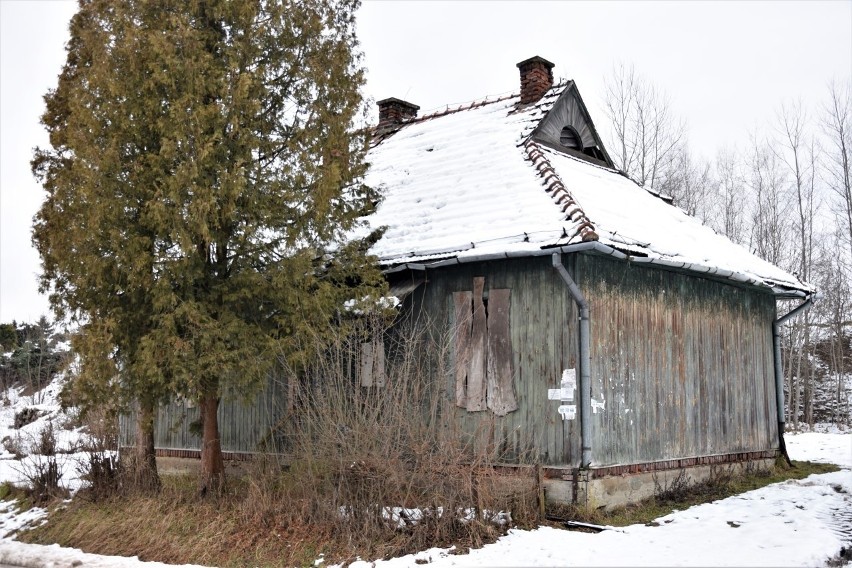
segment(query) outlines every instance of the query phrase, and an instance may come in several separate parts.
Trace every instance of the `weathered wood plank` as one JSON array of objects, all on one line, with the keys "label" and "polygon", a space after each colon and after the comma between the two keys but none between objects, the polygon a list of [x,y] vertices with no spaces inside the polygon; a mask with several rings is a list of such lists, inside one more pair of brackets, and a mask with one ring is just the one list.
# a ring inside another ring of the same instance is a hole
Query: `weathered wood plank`
[{"label": "weathered wood plank", "polygon": [[373,353],[373,343],[371,342],[361,343],[361,352],[360,383],[362,387],[372,387],[374,383],[373,378],[374,356]]},{"label": "weathered wood plank", "polygon": [[467,408],[467,381],[470,364],[471,350],[472,302],[473,293],[469,291],[453,292],[454,320],[452,334],[452,340],[455,346],[454,376],[455,380],[455,404],[463,408]]},{"label": "weathered wood plank", "polygon": [[481,411],[486,409],[486,376],[487,340],[487,323],[485,307],[483,301],[484,277],[476,277],[472,280],[474,284],[473,297],[473,317],[471,330],[470,353],[470,362],[467,381],[467,403],[466,407],[468,411]]},{"label": "weathered wood plank", "polygon": [[387,379],[384,342],[379,338],[373,341],[373,353],[374,357],[373,374],[374,382],[376,387],[385,387]]},{"label": "weathered wood plank", "polygon": [[510,307],[511,289],[490,289],[489,296],[487,327],[487,367],[486,371],[487,387],[486,400],[488,408],[498,416],[503,416],[518,409],[514,390],[513,379],[514,374],[512,363],[513,355],[510,331]]}]

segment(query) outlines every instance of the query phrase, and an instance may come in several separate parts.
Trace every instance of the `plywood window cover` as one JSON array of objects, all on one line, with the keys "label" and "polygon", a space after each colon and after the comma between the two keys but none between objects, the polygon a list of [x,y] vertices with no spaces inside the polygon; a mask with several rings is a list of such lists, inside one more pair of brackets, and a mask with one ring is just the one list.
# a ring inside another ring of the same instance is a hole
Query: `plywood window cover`
[{"label": "plywood window cover", "polygon": [[510,289],[489,289],[487,308],[484,296],[485,277],[474,277],[473,290],[453,293],[455,359],[454,368],[456,405],[471,412],[490,410],[497,416],[503,416],[518,409],[514,389],[513,354],[510,325]]},{"label": "plywood window cover", "polygon": [[361,343],[360,383],[362,387],[384,387],[386,383],[385,360],[385,356],[384,343],[381,338],[376,338],[369,342]]}]

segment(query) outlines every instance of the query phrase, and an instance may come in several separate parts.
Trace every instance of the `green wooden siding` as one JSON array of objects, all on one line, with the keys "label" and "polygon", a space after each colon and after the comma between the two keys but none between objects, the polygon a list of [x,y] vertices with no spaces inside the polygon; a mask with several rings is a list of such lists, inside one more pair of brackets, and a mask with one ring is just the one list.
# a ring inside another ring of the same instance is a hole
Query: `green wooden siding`
[{"label": "green wooden siding", "polygon": [[[511,342],[513,349],[514,387],[518,409],[500,418],[489,411],[469,412],[454,405],[455,385],[451,363],[446,378],[445,402],[442,406],[446,423],[461,436],[477,440],[476,445],[481,448],[487,444],[494,448],[497,458],[503,461],[559,465],[565,463],[567,456],[579,456],[579,423],[562,420],[557,411],[560,401],[548,400],[547,391],[559,387],[563,369],[576,367],[577,350],[576,307],[568,295],[564,284],[551,266],[549,256],[497,262],[466,264],[427,272],[427,283],[420,287],[405,303],[405,308],[428,315],[427,320],[440,327],[454,325],[453,293],[473,290],[473,277],[485,277],[485,292],[491,289],[510,289],[511,293],[509,313]],[[444,327],[436,336],[447,335],[449,327]]]},{"label": "green wooden siding", "polygon": [[[276,380],[270,380],[266,388],[247,401],[234,394],[223,397],[218,408],[218,418],[223,451],[246,453],[258,451],[261,445],[269,441],[273,426],[284,415],[285,387]],[[188,450],[200,450],[200,437],[190,432],[190,425],[199,419],[199,410],[197,406],[191,406],[184,403],[171,403],[159,407],[155,422],[155,447],[159,449]],[[135,414],[131,412],[120,417],[120,445],[126,447],[135,445]]]},{"label": "green wooden siding", "polygon": [[591,302],[592,398],[605,401],[605,410],[592,415],[593,460],[596,465],[613,465],[777,448],[771,323],[775,315],[775,301],[770,293],[678,273],[596,257],[582,256],[577,263],[577,279]]},{"label": "green wooden siding", "polygon": [[[591,255],[571,255],[562,259],[590,302],[591,314],[592,399],[604,406],[592,415],[593,465],[606,466],[777,448],[771,328],[776,309],[773,296],[766,291]],[[428,272],[428,283],[409,301],[408,309],[421,309],[435,321],[453,325],[452,292],[471,290],[473,277],[486,276],[486,288],[511,288],[510,319],[518,410],[502,418],[487,412],[468,412],[449,403],[444,406],[449,425],[468,436],[486,436],[498,450],[497,457],[507,461],[541,461],[547,465],[579,465],[579,420],[562,421],[557,412],[559,401],[547,400],[547,389],[558,388],[562,370],[577,367],[577,311],[566,287],[552,267],[549,256],[464,265]],[[453,396],[453,384],[448,381],[448,399]]]}]

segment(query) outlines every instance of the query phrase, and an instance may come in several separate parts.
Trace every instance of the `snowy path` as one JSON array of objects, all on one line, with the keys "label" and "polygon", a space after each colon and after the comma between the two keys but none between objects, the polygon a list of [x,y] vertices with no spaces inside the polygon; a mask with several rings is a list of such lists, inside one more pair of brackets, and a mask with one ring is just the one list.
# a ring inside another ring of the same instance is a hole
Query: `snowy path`
[{"label": "snowy path", "polygon": [[[497,542],[466,554],[457,555],[446,549],[434,549],[385,561],[353,563],[353,568],[392,568],[417,566],[424,561],[435,567],[461,566],[823,566],[843,548],[852,545],[852,434],[802,434],[787,436],[789,453],[795,459],[835,463],[845,468],[841,471],[777,484],[719,501],[672,513],[659,519],[660,527],[633,525],[620,530],[592,534],[566,531],[545,527],[530,531],[512,530]],[[10,540],[0,540],[0,564],[44,568],[79,566],[94,568],[158,567],[167,565],[117,557],[97,556],[55,546],[29,545]],[[7,517],[0,508],[0,528]],[[10,522],[21,520],[11,514]]]}]

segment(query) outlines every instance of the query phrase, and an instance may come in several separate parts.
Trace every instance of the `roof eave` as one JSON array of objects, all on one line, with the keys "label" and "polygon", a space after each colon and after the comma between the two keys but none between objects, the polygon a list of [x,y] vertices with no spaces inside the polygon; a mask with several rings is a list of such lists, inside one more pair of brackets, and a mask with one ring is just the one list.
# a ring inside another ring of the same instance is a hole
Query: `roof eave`
[{"label": "roof eave", "polygon": [[[761,279],[734,271],[692,263],[665,259],[656,257],[631,255],[598,241],[589,241],[580,243],[561,245],[531,250],[493,252],[489,253],[460,255],[458,250],[448,251],[446,257],[417,262],[407,262],[399,257],[380,263],[388,266],[382,271],[387,274],[407,270],[423,270],[470,263],[505,259],[546,256],[556,253],[566,254],[586,252],[610,256],[625,261],[688,272],[697,275],[731,282],[741,285],[748,285],[763,288],[769,288],[774,296],[779,299],[802,299],[815,294],[814,288],[804,283],[799,288],[786,283],[779,283]],[[433,252],[436,256],[441,253]]]}]

